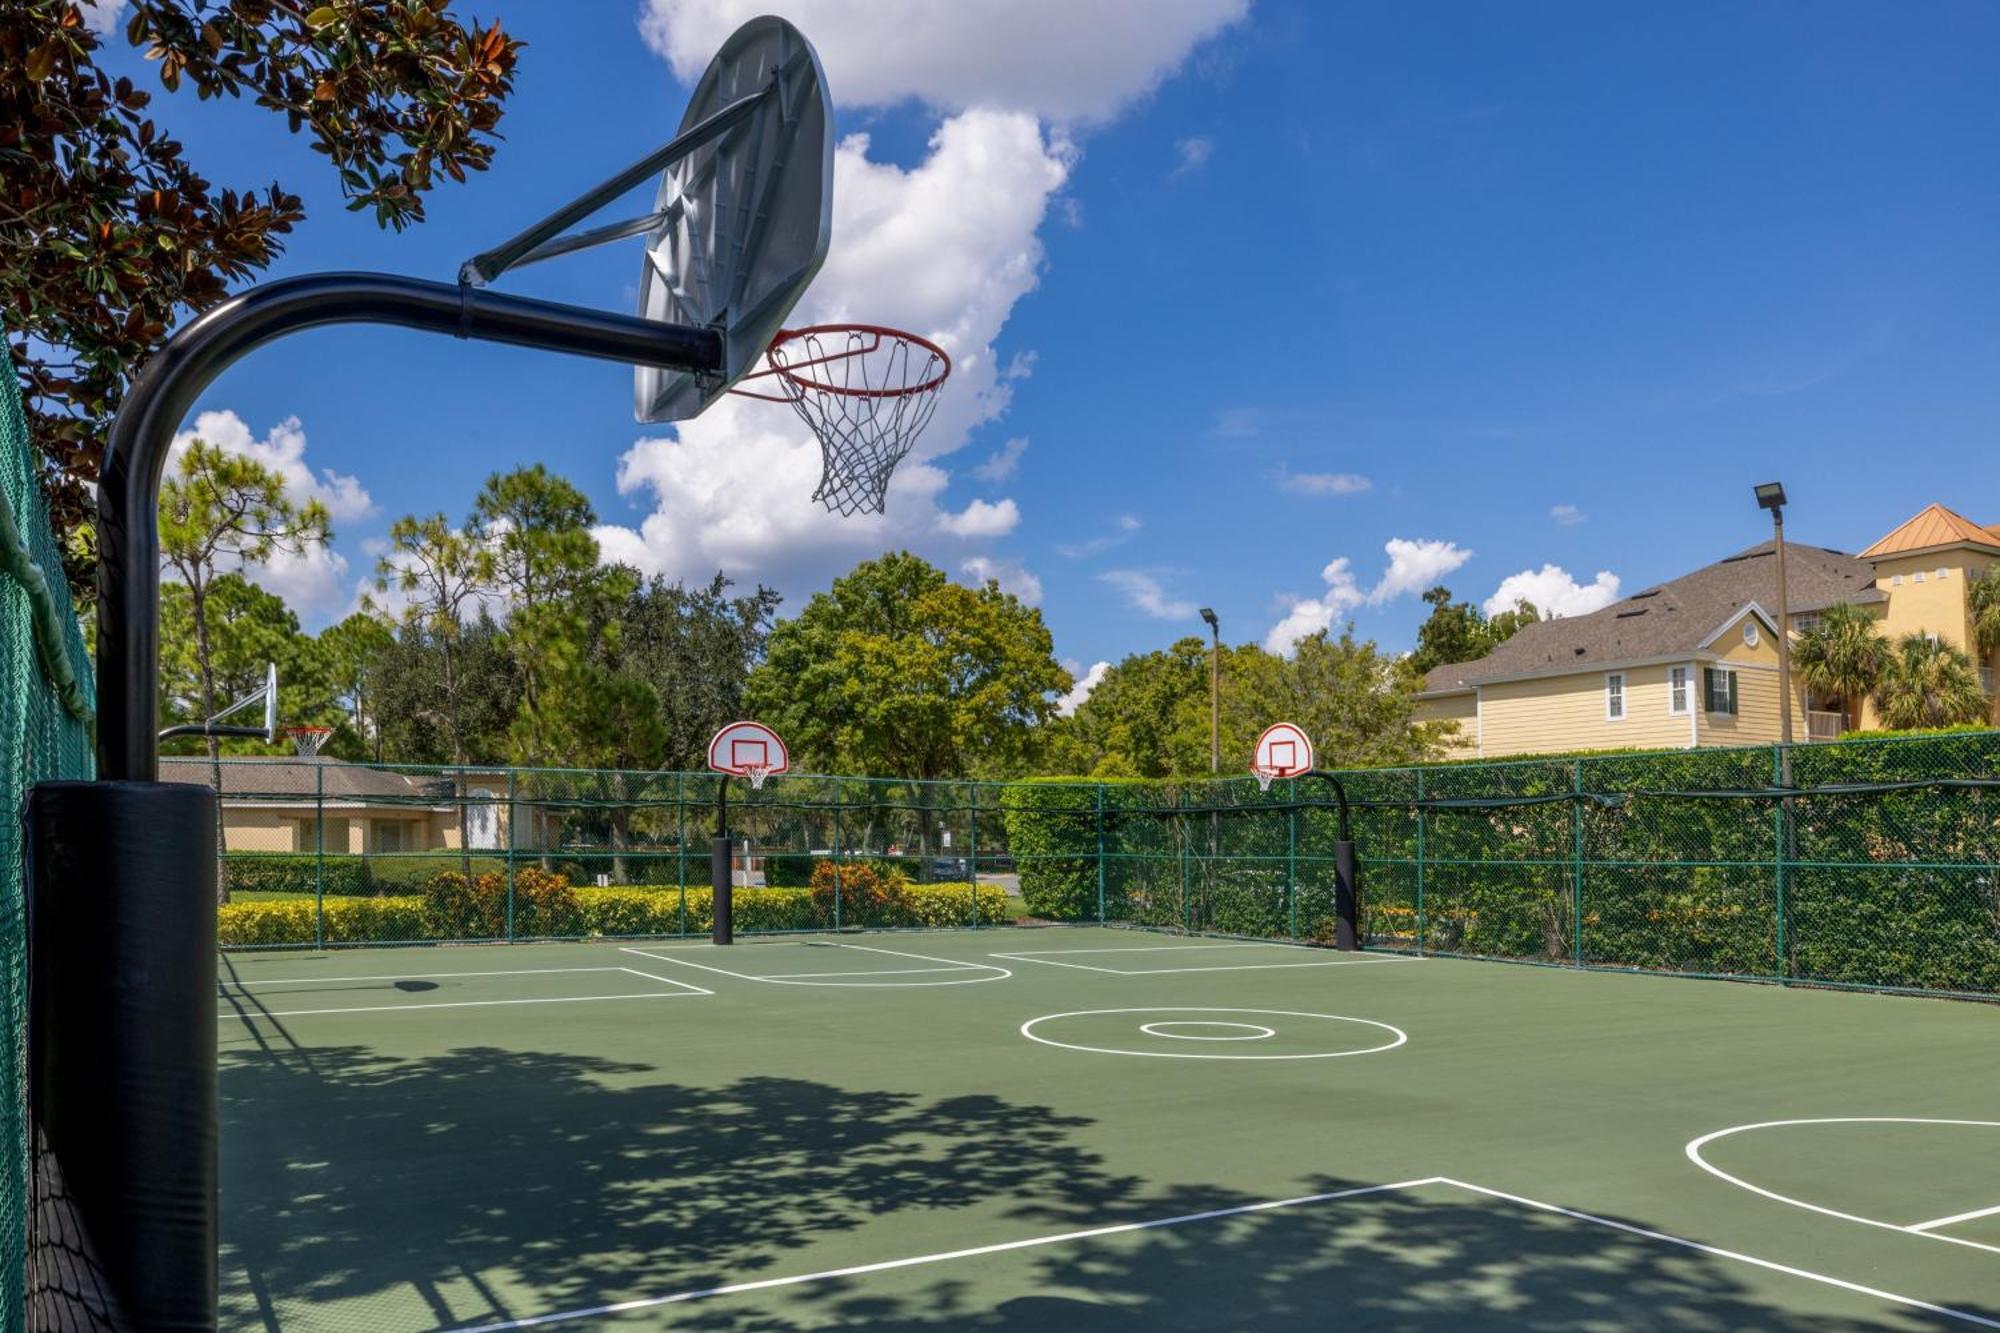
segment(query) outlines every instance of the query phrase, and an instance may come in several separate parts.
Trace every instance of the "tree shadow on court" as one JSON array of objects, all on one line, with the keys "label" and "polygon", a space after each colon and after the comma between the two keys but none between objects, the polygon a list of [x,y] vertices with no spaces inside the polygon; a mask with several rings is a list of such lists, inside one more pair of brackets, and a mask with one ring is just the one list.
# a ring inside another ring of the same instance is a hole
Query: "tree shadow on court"
[{"label": "tree shadow on court", "polygon": [[[1675,1330],[1772,1329],[1828,1331],[1958,1329],[1966,1324],[1946,1316],[1870,1300],[1602,1225],[1435,1185],[1052,1246],[857,1280],[832,1280],[680,1308],[674,1328],[763,1333],[800,1328],[865,1328],[891,1333],[954,1329],[1031,1333],[1137,1333],[1141,1330],[1522,1329],[1571,1333],[1619,1328]],[[1148,1217],[1172,1216],[1230,1206],[1229,1197],[1205,1190],[1181,1190],[1146,1200]],[[1353,1183],[1323,1176],[1306,1183],[1310,1194],[1356,1188]],[[2000,1310],[1968,1307],[1989,1319]]]},{"label": "tree shadow on court", "polygon": [[789,1251],[894,1214],[924,1215],[1007,1198],[1031,1198],[1087,1216],[1137,1189],[1070,1140],[1087,1121],[988,1095],[929,1098],[780,1077],[749,1077],[712,1088],[661,1081],[652,1065],[570,1054],[474,1047],[403,1059],[361,1046],[299,1047],[272,1042],[258,1053],[222,1058],[224,1273],[230,1327],[329,1326],[332,1301],[373,1329],[449,1326],[597,1302],[629,1291],[696,1288],[797,1269]]},{"label": "tree shadow on court", "polygon": [[[1113,1172],[1084,1142],[1105,1130],[1091,1120],[993,1096],[932,1098],[767,1075],[704,1088],[663,1080],[653,1065],[588,1056],[479,1047],[404,1058],[363,1047],[271,1046],[223,1059],[227,1328],[446,1328],[901,1257],[965,1245],[1257,1203],[1236,1190],[1191,1186],[1162,1190]],[[1522,1327],[1539,1330],[1950,1327],[1949,1320],[1885,1306],[1669,1244],[1440,1185],[698,1300],[633,1316],[637,1325],[695,1329],[1080,1330]],[[882,1222],[907,1239],[884,1254],[880,1238],[838,1238]],[[942,1234],[938,1222],[977,1207],[992,1219]],[[1304,1194],[1376,1184],[1323,1178],[1300,1182]]]}]

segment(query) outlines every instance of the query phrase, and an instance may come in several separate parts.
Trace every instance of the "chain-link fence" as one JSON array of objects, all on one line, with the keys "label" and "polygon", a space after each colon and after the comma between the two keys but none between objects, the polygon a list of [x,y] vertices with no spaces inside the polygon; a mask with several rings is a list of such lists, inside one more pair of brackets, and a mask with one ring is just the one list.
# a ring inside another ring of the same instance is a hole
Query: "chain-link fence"
[{"label": "chain-link fence", "polygon": [[0,531],[0,799],[6,814],[0,821],[0,1039],[6,1046],[0,1061],[0,1331],[23,1327],[28,1205],[28,1145],[26,1067],[27,941],[22,809],[29,788],[41,780],[90,778],[93,770],[89,666],[46,517],[12,367],[0,358]]},{"label": "chain-link fence", "polygon": [[[1748,748],[1444,765],[1344,773],[1361,864],[1362,933],[1372,947],[1577,966],[1976,994],[2000,993],[2000,732],[1973,732],[1776,750]],[[1334,939],[1336,812],[1320,781],[1095,782],[1039,780],[1002,784],[783,776],[758,791],[731,782],[727,823],[734,840],[737,930],[747,933],[855,928],[978,927],[1020,920],[1112,924],[1310,942]],[[717,822],[715,775],[371,766],[304,760],[224,760],[230,903],[222,912],[225,945],[269,947],[450,940],[696,935],[711,929],[710,840]],[[208,761],[168,760],[165,777],[208,781]]]}]

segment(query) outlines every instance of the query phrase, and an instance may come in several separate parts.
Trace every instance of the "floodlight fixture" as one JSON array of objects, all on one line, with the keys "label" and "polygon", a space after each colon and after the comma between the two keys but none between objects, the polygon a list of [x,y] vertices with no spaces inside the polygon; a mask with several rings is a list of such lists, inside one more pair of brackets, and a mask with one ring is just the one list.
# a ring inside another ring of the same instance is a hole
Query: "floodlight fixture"
[{"label": "floodlight fixture", "polygon": [[1776,482],[1756,485],[1754,491],[1759,507],[1776,512],[1788,503],[1783,484]]}]

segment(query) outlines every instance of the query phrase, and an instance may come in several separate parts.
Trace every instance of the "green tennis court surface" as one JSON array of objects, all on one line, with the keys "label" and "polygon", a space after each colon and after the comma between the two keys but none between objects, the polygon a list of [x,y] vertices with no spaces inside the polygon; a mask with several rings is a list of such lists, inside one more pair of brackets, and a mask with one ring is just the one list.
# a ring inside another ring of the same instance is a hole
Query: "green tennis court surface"
[{"label": "green tennis court surface", "polygon": [[2000,1327],[2000,1012],[1983,1005],[1292,948],[1090,928],[797,938],[736,945],[606,943],[226,956],[218,1008],[223,1104],[223,1321],[229,1329],[691,1328],[1055,1329]]}]

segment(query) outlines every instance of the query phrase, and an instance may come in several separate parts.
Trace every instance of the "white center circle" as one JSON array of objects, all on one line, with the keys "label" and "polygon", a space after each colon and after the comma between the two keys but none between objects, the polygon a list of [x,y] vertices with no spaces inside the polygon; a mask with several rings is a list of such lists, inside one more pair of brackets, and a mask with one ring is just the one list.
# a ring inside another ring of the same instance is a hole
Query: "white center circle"
[{"label": "white center circle", "polygon": [[[1039,1044],[1090,1053],[1155,1058],[1210,1060],[1313,1060],[1379,1053],[1406,1044],[1409,1035],[1394,1026],[1374,1020],[1309,1012],[1209,1007],[1148,1007],[1071,1011],[1038,1017],[1020,1025],[1021,1035]],[[1321,1031],[1332,1037],[1332,1025],[1344,1025],[1350,1034],[1354,1028],[1371,1029],[1375,1044],[1347,1049],[1326,1049],[1274,1054],[1136,1049],[1063,1040],[1036,1029],[1059,1024],[1064,1020],[1128,1014],[1145,1015],[1150,1021],[1134,1025],[1142,1035],[1158,1039],[1217,1042],[1258,1041],[1280,1036],[1281,1032],[1295,1039],[1304,1031]],[[1160,1029],[1227,1028],[1243,1034],[1198,1036]],[[1268,1025],[1215,1017],[1224,1015],[1294,1021]],[[1186,1018],[1161,1017],[1174,1014],[1191,1015]]]},{"label": "white center circle", "polygon": [[[1180,1040],[1215,1041],[1243,1041],[1267,1039],[1276,1036],[1275,1030],[1261,1025],[1211,1020],[1180,1020],[1142,1024],[1138,1030],[1147,1035]],[[1206,1035],[1188,1032],[1171,1032],[1163,1030],[1169,1028],[1232,1029],[1248,1035]]]}]

